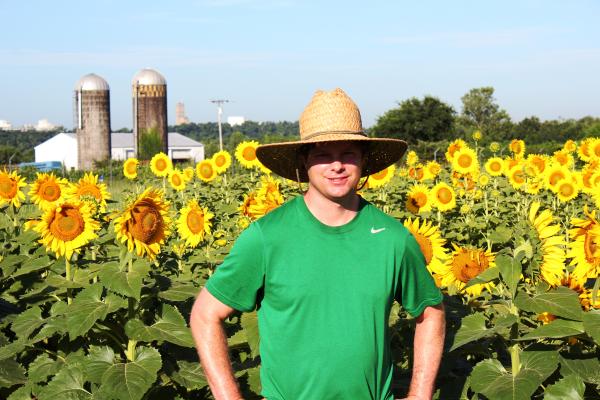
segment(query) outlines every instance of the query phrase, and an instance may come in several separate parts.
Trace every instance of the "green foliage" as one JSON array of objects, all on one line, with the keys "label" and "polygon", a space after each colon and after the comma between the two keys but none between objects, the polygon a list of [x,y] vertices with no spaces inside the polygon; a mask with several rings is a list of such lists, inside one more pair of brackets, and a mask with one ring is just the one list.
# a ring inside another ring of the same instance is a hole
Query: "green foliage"
[{"label": "green foliage", "polygon": [[157,128],[141,129],[139,135],[138,141],[137,158],[140,160],[150,160],[156,153],[163,152],[166,145],[163,141],[160,133]]},{"label": "green foliage", "polygon": [[472,131],[479,130],[484,136],[493,137],[495,141],[506,137],[511,126],[510,118],[507,112],[501,109],[493,96],[494,92],[494,87],[482,87],[472,89],[461,98],[463,109],[461,115],[461,120],[464,125]]},{"label": "green foliage", "polygon": [[412,143],[419,141],[438,141],[453,136],[454,126],[454,118],[455,112],[452,107],[431,96],[426,96],[421,100],[417,98],[412,98],[399,103],[399,107],[388,111],[382,116],[378,118],[376,124],[370,129],[369,133],[374,136],[381,137],[388,137],[404,139]]}]

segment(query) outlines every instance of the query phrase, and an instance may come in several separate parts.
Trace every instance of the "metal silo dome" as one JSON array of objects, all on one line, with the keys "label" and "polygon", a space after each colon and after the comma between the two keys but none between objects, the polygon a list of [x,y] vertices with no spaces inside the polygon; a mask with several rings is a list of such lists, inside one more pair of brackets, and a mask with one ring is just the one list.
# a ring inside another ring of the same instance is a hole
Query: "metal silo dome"
[{"label": "metal silo dome", "polygon": [[164,77],[160,73],[153,69],[146,68],[141,70],[133,77],[132,81],[132,85],[166,85],[166,81]]},{"label": "metal silo dome", "polygon": [[91,73],[84,76],[77,82],[74,89],[77,91],[81,90],[82,91],[92,91],[103,90],[108,91],[109,87],[108,83],[101,77],[95,74]]}]

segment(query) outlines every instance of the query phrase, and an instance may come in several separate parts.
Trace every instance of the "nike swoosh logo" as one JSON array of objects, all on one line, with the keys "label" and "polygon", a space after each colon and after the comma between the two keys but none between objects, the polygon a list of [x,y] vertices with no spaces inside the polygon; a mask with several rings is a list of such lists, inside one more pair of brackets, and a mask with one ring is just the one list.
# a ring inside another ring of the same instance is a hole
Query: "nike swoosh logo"
[{"label": "nike swoosh logo", "polygon": [[383,231],[387,228],[383,227],[385,228],[380,228],[376,229],[373,227],[372,227],[370,232],[373,234],[375,234]]}]

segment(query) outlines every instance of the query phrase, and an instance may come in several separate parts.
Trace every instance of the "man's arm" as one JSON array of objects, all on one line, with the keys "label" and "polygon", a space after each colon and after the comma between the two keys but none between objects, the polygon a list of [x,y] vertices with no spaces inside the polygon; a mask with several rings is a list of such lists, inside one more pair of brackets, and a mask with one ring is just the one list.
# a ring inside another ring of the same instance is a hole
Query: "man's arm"
[{"label": "man's arm", "polygon": [[242,398],[234,376],[228,352],[227,337],[223,327],[223,321],[235,310],[224,304],[203,288],[196,299],[191,312],[190,321],[190,326],[203,369],[212,392],[216,400],[237,400]]},{"label": "man's arm", "polygon": [[416,320],[417,321],[414,340],[414,360],[410,387],[407,399],[416,399],[423,400],[432,398],[435,382],[443,351],[445,332],[445,316],[443,304],[427,307]]}]

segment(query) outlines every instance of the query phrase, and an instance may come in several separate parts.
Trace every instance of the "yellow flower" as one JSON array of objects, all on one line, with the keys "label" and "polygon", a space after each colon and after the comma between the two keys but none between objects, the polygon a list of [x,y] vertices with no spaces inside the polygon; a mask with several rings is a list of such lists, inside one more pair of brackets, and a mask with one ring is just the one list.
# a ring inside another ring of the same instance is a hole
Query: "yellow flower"
[{"label": "yellow flower", "polygon": [[456,207],[456,195],[452,187],[444,182],[440,182],[434,186],[431,191],[432,203],[433,207],[437,208],[439,211],[443,212],[451,210]]},{"label": "yellow flower", "polygon": [[509,146],[509,150],[513,153],[515,158],[523,158],[523,157],[525,153],[525,142],[522,140],[518,139],[514,139],[510,142]]},{"label": "yellow flower", "polygon": [[408,152],[406,158],[406,162],[407,166],[414,166],[419,160],[419,158],[415,151],[412,151],[412,150]]},{"label": "yellow flower", "polygon": [[591,160],[592,159],[596,159],[600,157],[600,138],[593,138],[590,143],[589,147],[590,147],[589,151]]},{"label": "yellow flower", "polygon": [[403,224],[415,238],[424,256],[428,270],[432,273],[444,270],[445,266],[449,259],[447,252],[444,247],[445,241],[441,236],[439,228],[435,226],[429,221],[424,220],[420,221],[418,217],[413,220],[409,219],[404,220]]},{"label": "yellow flower", "polygon": [[150,259],[155,259],[157,254],[160,253],[160,246],[164,243],[165,239],[170,233],[169,228],[171,220],[168,214],[169,203],[163,199],[163,192],[150,187],[145,190],[140,196],[128,205],[126,209],[115,220],[115,231],[117,240],[127,244],[128,251],[133,252],[134,250],[139,257],[147,254]]},{"label": "yellow flower", "polygon": [[256,149],[259,144],[255,141],[244,141],[237,145],[235,152],[235,156],[242,166],[249,169],[254,168],[259,166],[259,162],[256,156]]},{"label": "yellow flower", "polygon": [[568,152],[565,150],[559,150],[554,152],[552,159],[559,164],[568,168],[572,168],[574,164],[574,159],[572,155]]},{"label": "yellow flower", "polygon": [[5,204],[10,204],[17,208],[21,206],[21,201],[25,200],[25,196],[21,189],[23,187],[27,186],[24,179],[18,175],[16,171],[8,172],[5,170],[0,172],[0,206]]},{"label": "yellow flower", "polygon": [[489,146],[490,151],[492,151],[494,153],[498,152],[500,149],[500,144],[497,142],[491,142]]},{"label": "yellow flower", "polygon": [[47,207],[40,221],[31,228],[42,235],[39,241],[45,246],[47,251],[53,251],[57,257],[64,256],[68,259],[72,256],[73,252],[78,252],[80,248],[88,243],[97,237],[96,232],[100,227],[99,223],[92,218],[90,208],[88,204],[84,202],[65,202],[61,204],[54,204]]},{"label": "yellow flower", "polygon": [[476,141],[478,141],[482,139],[482,135],[480,131],[479,130],[475,131],[472,135],[472,138]]},{"label": "yellow flower", "polygon": [[191,181],[194,177],[195,171],[193,167],[189,167],[188,165],[183,171],[184,179],[186,183]]},{"label": "yellow flower", "polygon": [[123,173],[126,178],[131,179],[131,180],[136,178],[137,176],[137,166],[139,162],[136,158],[128,158],[123,164]]},{"label": "yellow flower", "polygon": [[231,163],[231,157],[230,153],[224,150],[223,150],[216,153],[212,156],[212,160],[214,163],[216,170],[219,174],[224,172],[230,167]]},{"label": "yellow flower", "polygon": [[254,220],[259,218],[276,208],[284,202],[284,199],[279,190],[279,186],[280,182],[268,176],[261,177],[261,185],[257,192],[252,192],[248,195],[244,195],[244,199],[239,209],[242,215]]},{"label": "yellow flower", "polygon": [[587,217],[582,219],[574,218],[570,221],[573,227],[569,231],[569,236],[571,240],[568,244],[567,257],[571,259],[570,266],[575,266],[570,276],[582,286],[588,278],[597,279],[600,271],[600,225],[595,216],[596,210],[589,213],[586,206],[583,210]]},{"label": "yellow flower", "polygon": [[423,164],[416,164],[408,169],[408,176],[413,179],[419,181],[423,181],[425,178],[425,170],[422,165]]},{"label": "yellow flower", "polygon": [[547,209],[538,214],[540,203],[536,201],[531,204],[528,219],[530,223],[534,228],[537,234],[537,238],[540,242],[539,249],[541,253],[541,260],[539,267],[542,279],[552,286],[557,286],[561,284],[561,280],[565,273],[565,252],[563,249],[566,244],[563,235],[560,234],[560,224],[552,224],[553,218],[551,211]]},{"label": "yellow flower", "polygon": [[446,152],[445,155],[446,158],[449,163],[452,163],[454,158],[455,153],[462,148],[467,146],[465,141],[461,139],[457,139],[450,143]]},{"label": "yellow flower", "polygon": [[70,198],[74,198],[80,201],[91,200],[90,208],[94,211],[96,203],[97,205],[98,203],[100,212],[106,212],[107,201],[112,197],[108,191],[106,184],[98,182],[98,175],[88,172],[75,184],[69,184],[69,187],[66,191],[66,196]]},{"label": "yellow flower", "polygon": [[416,214],[423,212],[430,211],[432,206],[432,201],[428,190],[426,186],[421,184],[416,184],[411,187],[407,195],[406,207],[411,213]]},{"label": "yellow flower", "polygon": [[31,186],[29,193],[30,199],[43,210],[45,210],[56,205],[61,202],[65,190],[68,182],[63,178],[58,178],[52,173],[37,173],[37,177],[35,182]]},{"label": "yellow flower", "polygon": [[434,179],[438,176],[441,171],[441,165],[436,161],[429,161],[425,166],[425,178],[423,179]]},{"label": "yellow flower", "polygon": [[396,169],[394,163],[386,168],[380,171],[369,176],[369,188],[377,188],[385,185],[390,182],[394,175]]},{"label": "yellow flower", "polygon": [[509,170],[508,175],[508,179],[511,185],[516,189],[520,189],[526,182],[526,178],[525,174],[521,165],[517,164]]},{"label": "yellow flower", "polygon": [[196,164],[196,174],[198,178],[205,182],[209,182],[215,179],[217,175],[217,171],[216,167],[211,159],[205,159]]},{"label": "yellow flower", "polygon": [[566,286],[575,291],[579,294],[579,299],[581,306],[584,311],[588,311],[592,309],[600,309],[600,297],[596,297],[595,300],[591,290],[586,288],[582,283],[576,281],[572,276],[567,276],[562,281],[562,285]]},{"label": "yellow flower", "polygon": [[195,247],[204,239],[205,235],[211,233],[212,224],[211,219],[215,216],[205,207],[201,207],[196,200],[190,200],[185,207],[181,210],[180,215],[177,221],[177,227],[180,237],[185,240],[186,244],[191,247]]},{"label": "yellow flower", "polygon": [[576,142],[570,139],[568,139],[564,144],[563,149],[568,152],[571,153],[575,152],[577,150],[577,146]]},{"label": "yellow flower", "polygon": [[479,185],[482,187],[484,187],[488,185],[490,180],[490,176],[486,174],[481,174],[479,178]]},{"label": "yellow flower", "polygon": [[561,202],[568,202],[572,200],[578,196],[579,192],[579,188],[576,181],[573,175],[573,179],[564,179],[559,181],[555,186],[556,194],[558,198]]},{"label": "yellow flower", "polygon": [[593,138],[586,138],[581,142],[577,151],[577,153],[580,159],[585,162],[590,162],[592,159],[591,147],[592,143],[595,139]]},{"label": "yellow flower", "polygon": [[547,169],[546,173],[544,175],[544,182],[547,189],[556,192],[556,187],[559,181],[569,179],[571,179],[571,172],[566,168],[558,164],[551,164]]},{"label": "yellow flower", "polygon": [[158,177],[166,177],[169,173],[173,167],[171,159],[163,152],[159,152],[153,156],[150,162],[150,167],[152,172]]},{"label": "yellow flower", "polygon": [[452,166],[453,170],[461,174],[474,173],[478,172],[479,166],[476,154],[474,150],[470,148],[465,146],[454,153],[454,156],[452,162]]},{"label": "yellow flower", "polygon": [[542,312],[544,313],[539,314],[536,319],[539,321],[541,321],[543,324],[544,325],[548,324],[557,318],[556,317],[556,316],[547,312]]},{"label": "yellow flower", "polygon": [[492,176],[498,176],[502,175],[504,168],[504,161],[499,157],[491,157],[486,161],[485,166],[484,165],[486,171]]},{"label": "yellow flower", "polygon": [[533,154],[529,154],[527,158],[527,165],[533,168],[537,171],[537,174],[544,174],[547,166],[549,162],[547,156],[545,155]]},{"label": "yellow flower", "polygon": [[174,168],[169,173],[168,179],[170,184],[172,188],[178,191],[184,190],[186,185],[186,178],[184,174],[180,169]]},{"label": "yellow flower", "polygon": [[454,250],[451,256],[450,262],[442,269],[438,272],[440,282],[442,287],[452,288],[456,291],[462,291],[471,296],[479,296],[484,289],[490,291],[495,286],[493,282],[482,283],[473,285],[465,289],[466,284],[471,280],[487,269],[495,267],[495,255],[490,250],[476,249],[470,249],[453,244]]}]

